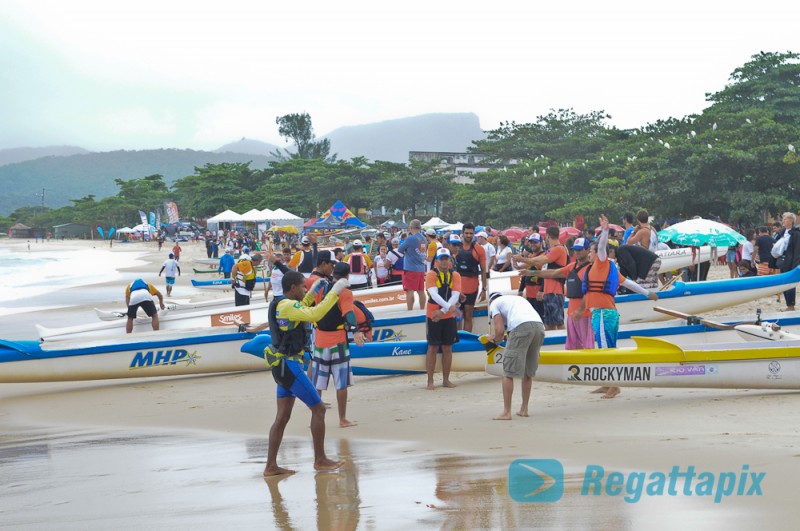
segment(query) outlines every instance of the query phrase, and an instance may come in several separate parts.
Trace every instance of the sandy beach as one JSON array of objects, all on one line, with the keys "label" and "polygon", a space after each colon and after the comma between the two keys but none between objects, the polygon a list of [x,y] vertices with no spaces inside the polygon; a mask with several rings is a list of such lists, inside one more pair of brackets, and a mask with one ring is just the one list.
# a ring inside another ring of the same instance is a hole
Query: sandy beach
[{"label": "sandy beach", "polygon": [[[275,414],[275,383],[267,372],[140,380],[0,385],[0,526],[23,529],[90,529],[151,527],[156,529],[281,528],[369,529],[468,528],[672,529],[676,527],[741,529],[792,527],[800,512],[793,499],[800,467],[796,413],[800,407],[800,393],[786,391],[626,389],[615,400],[601,400],[583,387],[534,383],[530,417],[506,422],[490,420],[502,406],[499,380],[479,373],[455,373],[456,388],[424,391],[425,376],[359,377],[350,392],[348,415],[358,426],[339,429],[334,405],[327,417],[327,453],[345,459],[344,469],[334,473],[315,473],[312,468],[308,410],[297,404],[278,461],[299,471],[293,476],[265,481],[261,476],[266,453],[266,433]],[[139,275],[164,287],[156,275],[171,245],[158,252],[155,243],[115,244],[110,253],[130,253],[132,267],[122,268],[113,280],[3,304],[0,338],[32,339],[34,322],[57,327],[97,318],[91,309],[124,307],[124,286]],[[669,471],[674,465],[712,472],[740,471],[744,465],[765,474],[762,496],[728,498],[720,502],[697,496],[650,496],[629,504],[620,496],[582,496],[579,476],[590,464],[617,471]],[[519,459],[559,459],[566,474],[564,497],[558,503],[518,503],[508,495],[508,465]],[[218,297],[190,287],[192,256],[206,256],[203,243],[182,243],[184,269],[172,295],[176,298]],[[781,307],[773,297],[714,313],[724,315],[774,311]],[[31,247],[34,254],[47,246],[69,252],[109,245],[102,242],[50,242]],[[727,278],[727,267],[713,265],[711,278]],[[61,307],[47,310],[13,312],[14,303],[26,308]],[[3,241],[3,249],[25,244]],[[518,384],[513,404],[520,402]]]}]

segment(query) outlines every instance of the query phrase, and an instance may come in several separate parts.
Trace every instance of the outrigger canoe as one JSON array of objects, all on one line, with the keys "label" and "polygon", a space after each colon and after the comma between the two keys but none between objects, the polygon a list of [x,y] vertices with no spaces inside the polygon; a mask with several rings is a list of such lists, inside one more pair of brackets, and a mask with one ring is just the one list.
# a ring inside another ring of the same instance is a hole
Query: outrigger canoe
[{"label": "outrigger canoe", "polygon": [[[542,352],[535,380],[547,382],[597,386],[703,388],[757,389],[800,389],[800,341],[769,341],[709,344],[681,347],[663,339],[635,337],[636,346],[631,348]],[[486,372],[493,375],[502,374],[502,361],[503,351],[501,346],[487,358]]]},{"label": "outrigger canoe", "polygon": [[[165,310],[159,311],[159,316],[162,317],[168,313],[174,312],[212,308],[218,309],[221,307],[226,307],[231,305],[231,299],[228,297],[200,301],[178,300],[165,300]],[[104,310],[96,308],[94,310],[99,319],[105,321],[115,321],[121,319],[127,318],[127,309],[113,310]],[[142,324],[146,323],[149,324],[151,320],[142,313],[139,313],[141,317],[137,317],[136,322]]]},{"label": "outrigger canoe", "polygon": [[[232,289],[231,279],[227,279],[221,278],[222,279],[204,280],[198,280],[192,279],[191,283],[193,287],[201,289],[226,290],[231,290]],[[256,277],[256,281],[257,285],[262,285],[266,282],[270,282],[268,277],[265,281],[264,277]]]},{"label": "outrigger canoe", "polygon": [[266,370],[266,365],[262,357],[254,356],[240,350],[241,345],[255,335],[238,332],[238,327],[230,326],[212,329],[184,330],[179,333],[147,332],[110,338],[94,338],[89,341],[61,341],[53,343],[30,341],[0,341],[0,382],[41,382],[170,376],[255,370]]},{"label": "outrigger canoe", "polygon": [[[703,282],[675,282],[668,291],[659,292],[659,301],[652,301],[639,294],[622,295],[615,298],[622,325],[667,320],[671,317],[652,310],[657,306],[689,314],[694,314],[756,300],[795,287],[800,278],[800,267],[792,271],[778,275]],[[425,338],[425,311],[405,309],[405,293],[395,286],[354,292],[357,298],[369,306],[376,318],[374,337],[379,341],[404,340],[421,340]],[[244,322],[261,323],[266,321],[268,304],[263,302],[239,307],[232,306],[200,309],[186,312],[171,312],[160,319],[162,330],[229,325],[237,317]],[[46,340],[104,335],[115,329],[121,334],[124,327],[124,320],[92,323],[64,328],[52,328],[36,325],[39,338]],[[507,275],[490,280],[490,289],[508,294],[517,293],[513,282],[518,276]],[[488,332],[485,303],[475,306],[473,332],[480,334]],[[133,330],[147,331],[149,319],[136,319]]]},{"label": "outrigger canoe", "polygon": [[[256,335],[239,332],[235,326],[137,333],[128,335],[84,339],[40,342],[34,341],[0,341],[0,382],[37,382],[186,375],[261,370],[268,369],[262,357],[264,348],[271,340],[269,334]],[[633,337],[637,348],[594,351],[542,352],[542,360],[557,359],[578,367],[589,365],[601,367],[615,365],[631,365],[635,369],[602,369],[606,375],[631,374],[630,370],[639,371],[649,363],[660,369],[650,371],[657,384],[664,384],[672,381],[654,376],[665,372],[670,367],[677,373],[677,352],[710,352],[709,357],[687,355],[684,360],[699,365],[685,371],[722,371],[722,362],[735,359],[724,352],[765,351],[765,341],[750,343],[716,343],[683,348],[674,343],[652,338]],[[353,369],[355,375],[382,375],[424,373],[427,348],[426,341],[399,341],[395,342],[373,342],[360,347],[353,345],[350,350]],[[459,372],[492,372],[492,365],[503,358],[489,358],[479,335],[459,332],[460,341],[454,345],[452,370]],[[790,358],[800,355],[800,341],[793,335],[774,337],[772,343],[796,347],[790,354],[780,350],[768,350],[771,358]],[[721,336],[698,329],[692,336],[700,341]],[[540,369],[542,379],[556,369]],[[784,372],[777,366],[772,366],[776,374],[796,374]],[[639,357],[620,356],[633,350]],[[762,324],[765,335],[775,330]],[[661,347],[650,352],[643,349],[654,345]],[[756,380],[743,387],[759,387]],[[608,353],[620,354],[617,358],[607,358]],[[582,384],[595,382],[581,377]],[[671,356],[658,358],[664,352]],[[751,364],[755,371],[761,365]],[[705,325],[687,325],[692,328]],[[544,345],[551,349],[557,345]],[[752,361],[760,358],[743,358]],[[643,357],[647,351],[650,358]]]}]

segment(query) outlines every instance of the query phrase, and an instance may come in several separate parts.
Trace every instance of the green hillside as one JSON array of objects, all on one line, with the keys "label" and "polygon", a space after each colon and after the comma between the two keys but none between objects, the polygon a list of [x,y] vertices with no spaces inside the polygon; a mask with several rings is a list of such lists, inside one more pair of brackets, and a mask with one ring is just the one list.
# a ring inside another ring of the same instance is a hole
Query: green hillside
[{"label": "green hillside", "polygon": [[251,168],[266,168],[271,158],[260,155],[169,149],[156,150],[100,152],[59,157],[52,156],[19,163],[0,166],[0,186],[5,191],[0,197],[0,215],[6,215],[20,207],[40,205],[43,188],[46,207],[56,208],[71,204],[70,200],[93,194],[98,198],[116,195],[118,188],[114,182],[117,178],[126,180],[160,173],[167,184],[194,173],[194,168],[210,163],[237,162],[252,161]]}]

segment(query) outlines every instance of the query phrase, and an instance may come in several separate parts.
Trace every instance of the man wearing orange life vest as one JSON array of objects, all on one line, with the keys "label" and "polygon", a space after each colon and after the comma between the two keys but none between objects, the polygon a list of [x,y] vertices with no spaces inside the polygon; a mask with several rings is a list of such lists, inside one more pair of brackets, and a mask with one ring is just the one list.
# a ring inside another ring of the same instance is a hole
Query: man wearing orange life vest
[{"label": "man wearing orange life vest", "polygon": [[257,279],[258,269],[263,259],[262,254],[254,254],[252,258],[248,259],[240,259],[233,267],[231,271],[231,282],[234,289],[235,301],[235,306],[249,305],[252,293],[256,285]]},{"label": "man wearing orange life vest", "polygon": [[427,389],[434,390],[433,378],[438,350],[441,348],[442,358],[443,387],[451,388],[456,386],[450,382],[449,378],[452,361],[452,345],[458,341],[458,334],[455,316],[458,310],[462,280],[460,274],[452,271],[452,259],[450,251],[441,247],[437,252],[434,263],[435,267],[426,273],[426,288],[429,300],[426,306],[428,348],[426,355]]},{"label": "man wearing orange life vest", "polygon": [[[583,285],[584,297],[581,304],[575,311],[573,315],[573,319],[580,319],[587,308],[592,312],[592,325],[598,348],[616,348],[619,323],[619,314],[615,306],[614,296],[619,285],[623,285],[631,291],[644,295],[654,301],[658,300],[658,295],[654,291],[650,291],[627,279],[620,274],[615,264],[609,260],[607,251],[608,241],[608,219],[604,214],[599,217],[601,231],[598,240],[591,245],[589,258],[590,264],[583,274]],[[593,392],[604,392],[602,398],[612,398],[620,393],[620,387],[601,387]]]}]

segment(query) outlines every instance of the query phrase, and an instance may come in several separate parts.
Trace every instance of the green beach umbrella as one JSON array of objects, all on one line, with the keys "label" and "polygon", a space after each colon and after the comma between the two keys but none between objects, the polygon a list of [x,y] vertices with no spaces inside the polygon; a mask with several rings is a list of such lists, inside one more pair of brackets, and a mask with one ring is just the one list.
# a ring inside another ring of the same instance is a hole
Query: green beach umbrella
[{"label": "green beach umbrella", "polygon": [[659,242],[672,242],[678,245],[687,246],[696,246],[727,247],[745,243],[747,241],[745,237],[733,229],[721,223],[710,220],[700,218],[687,220],[673,225],[659,232],[658,236]]}]

